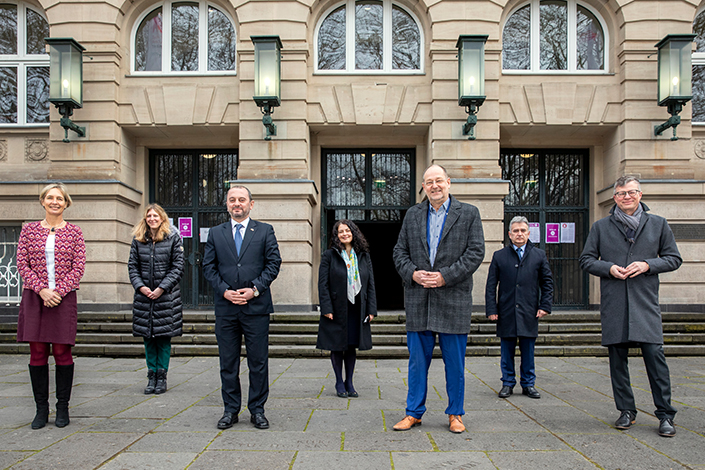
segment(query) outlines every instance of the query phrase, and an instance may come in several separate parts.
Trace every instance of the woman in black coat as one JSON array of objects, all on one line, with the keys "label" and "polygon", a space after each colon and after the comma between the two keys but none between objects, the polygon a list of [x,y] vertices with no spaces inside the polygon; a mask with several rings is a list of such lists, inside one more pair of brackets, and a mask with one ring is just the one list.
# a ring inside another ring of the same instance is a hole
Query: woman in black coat
[{"label": "woman in black coat", "polygon": [[[370,322],[377,314],[374,278],[368,244],[358,227],[350,220],[342,219],[335,223],[331,236],[331,248],[323,253],[319,273],[319,301],[321,314],[316,348],[331,351],[331,360],[336,379],[335,387],[337,395],[342,398],[359,396],[353,385],[353,376],[356,359],[356,348],[367,350],[372,348]],[[341,372],[345,364],[345,381]]]},{"label": "woman in black coat", "polygon": [[145,394],[160,394],[165,392],[167,387],[166,379],[171,350],[171,337],[182,335],[182,303],[179,284],[184,268],[184,257],[181,237],[171,226],[167,215],[163,208],[157,204],[151,204],[146,207],[144,218],[135,226],[128,265],[130,280],[135,290],[133,308],[133,335],[144,337],[145,353],[148,370],[148,384],[144,391]]}]

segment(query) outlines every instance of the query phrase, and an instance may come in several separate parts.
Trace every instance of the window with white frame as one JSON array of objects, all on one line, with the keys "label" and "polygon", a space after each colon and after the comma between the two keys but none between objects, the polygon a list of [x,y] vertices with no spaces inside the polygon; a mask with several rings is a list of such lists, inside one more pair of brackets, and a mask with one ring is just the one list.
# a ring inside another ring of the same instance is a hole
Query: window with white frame
[{"label": "window with white frame", "polygon": [[322,17],[317,27],[315,45],[316,71],[320,73],[419,73],[422,69],[422,48],[423,40],[422,31],[416,18],[406,9],[390,0],[348,0],[334,6]]},{"label": "window with white frame", "polygon": [[232,20],[223,10],[206,1],[184,1],[180,2],[164,1],[142,15],[136,23],[133,36],[133,54],[132,71],[137,74],[144,73],[196,73],[200,74],[213,73],[234,73],[236,69],[236,31]]},{"label": "window with white frame", "polygon": [[515,8],[505,22],[502,39],[503,49],[503,72],[515,71],[525,73],[563,73],[604,72],[608,69],[605,45],[607,41],[605,25],[598,13],[589,7],[574,0],[532,0]]},{"label": "window with white frame", "polygon": [[696,49],[692,56],[692,122],[695,124],[705,124],[705,10],[702,10],[695,18],[693,22],[693,34],[696,34],[695,41]]},{"label": "window with white frame", "polygon": [[49,36],[49,24],[41,13],[24,3],[4,3],[0,1],[0,125],[25,126],[48,125],[50,108],[49,97],[49,56],[46,51],[44,38]]}]

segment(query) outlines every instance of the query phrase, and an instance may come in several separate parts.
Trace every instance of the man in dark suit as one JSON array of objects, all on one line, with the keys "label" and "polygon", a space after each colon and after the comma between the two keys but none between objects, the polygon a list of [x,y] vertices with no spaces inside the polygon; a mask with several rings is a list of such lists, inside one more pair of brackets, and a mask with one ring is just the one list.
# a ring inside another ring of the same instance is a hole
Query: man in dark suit
[{"label": "man in dark suit", "polygon": [[615,423],[615,428],[626,430],[635,423],[637,411],[628,368],[628,354],[630,346],[641,350],[656,410],[655,414],[660,421],[658,432],[662,437],[673,437],[676,433],[673,421],[677,411],[671,402],[670,374],[663,348],[663,331],[659,297],[659,274],[674,271],[680,267],[682,260],[672,231],[665,218],[649,213],[649,208],[641,202],[642,194],[639,179],[625,174],[615,182],[613,190],[614,205],[610,211],[610,215],[595,222],[590,231],[580,258],[580,265],[583,270],[600,278],[602,339],[602,345],[608,348],[611,381],[616,408],[622,413]]},{"label": "man in dark suit", "polygon": [[403,431],[421,424],[421,417],[426,412],[427,376],[437,335],[445,366],[446,386],[449,403],[445,413],[449,416],[449,430],[458,434],[466,429],[461,419],[464,414],[464,367],[468,333],[470,329],[472,306],[473,275],[483,260],[485,247],[482,225],[478,209],[470,204],[462,203],[450,195],[450,179],[445,169],[438,165],[432,165],[424,172],[423,187],[428,199],[409,209],[405,217],[393,255],[396,268],[404,283],[407,338],[407,346],[410,354],[408,370],[408,388],[406,417],[394,426],[394,430]]},{"label": "man in dark suit", "polygon": [[524,216],[517,216],[511,220],[509,230],[510,245],[494,253],[488,272],[486,287],[486,316],[493,321],[497,321],[497,336],[501,338],[501,353],[502,387],[498,395],[502,399],[512,395],[516,380],[514,359],[517,339],[521,353],[520,381],[523,394],[535,399],[540,399],[540,394],[535,387],[534,349],[537,336],[539,319],[551,312],[553,293],[553,280],[546,253],[529,242],[529,222]]},{"label": "man in dark suit", "polygon": [[203,259],[203,274],[215,290],[216,336],[219,348],[222,390],[225,412],[216,427],[226,429],[237,423],[242,401],[239,374],[241,343],[244,334],[249,372],[248,408],[251,414],[251,421],[258,429],[267,429],[269,424],[264,412],[264,405],[268,396],[268,348],[269,314],[273,312],[273,306],[270,285],[278,275],[281,263],[277,240],[272,225],[250,219],[249,214],[254,205],[249,189],[242,186],[232,186],[227,194],[227,208],[232,220],[213,228],[209,232]]}]

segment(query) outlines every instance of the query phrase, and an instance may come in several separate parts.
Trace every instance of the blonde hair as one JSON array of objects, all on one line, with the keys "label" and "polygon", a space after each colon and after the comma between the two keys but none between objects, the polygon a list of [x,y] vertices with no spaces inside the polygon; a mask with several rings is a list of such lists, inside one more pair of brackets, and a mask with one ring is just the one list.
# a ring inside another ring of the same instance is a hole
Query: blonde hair
[{"label": "blonde hair", "polygon": [[41,205],[49,191],[53,189],[57,189],[61,192],[63,197],[66,202],[65,208],[69,208],[72,204],[72,200],[68,192],[67,187],[63,183],[59,182],[60,183],[52,183],[44,187],[40,193],[39,200]]},{"label": "blonde hair", "polygon": [[136,240],[142,243],[147,243],[147,235],[151,230],[146,222],[146,218],[149,211],[152,210],[158,214],[162,221],[159,227],[156,236],[152,239],[156,242],[159,242],[163,240],[171,233],[171,229],[167,213],[159,204],[154,203],[148,205],[145,209],[142,219],[133,229],[132,234]]}]

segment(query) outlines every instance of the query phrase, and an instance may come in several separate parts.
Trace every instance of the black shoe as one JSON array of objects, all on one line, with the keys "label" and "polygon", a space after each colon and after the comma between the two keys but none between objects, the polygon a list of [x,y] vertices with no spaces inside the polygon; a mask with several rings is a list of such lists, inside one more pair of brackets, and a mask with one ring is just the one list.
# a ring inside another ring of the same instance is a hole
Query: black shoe
[{"label": "black shoe", "polygon": [[345,388],[347,392],[347,397],[351,398],[355,398],[359,397],[359,395],[352,385],[352,381],[347,379],[344,383]]},{"label": "black shoe", "polygon": [[499,399],[500,398],[507,398],[513,394],[513,388],[507,385],[503,386],[498,394]]},{"label": "black shoe", "polygon": [[36,406],[36,414],[31,424],[31,429],[38,429],[42,428],[47,424],[49,413],[49,404],[48,400],[49,394],[49,369],[48,365],[38,366],[29,365],[29,370],[33,393]]},{"label": "black shoe", "polygon": [[252,415],[251,416],[251,423],[253,423],[256,428],[261,429],[268,429],[269,427],[269,423],[267,419],[264,414],[265,413],[256,413]]},{"label": "black shoe", "polygon": [[156,383],[154,391],[155,394],[162,394],[166,392],[167,388],[167,371],[164,369],[158,369],[156,372]]},{"label": "black shoe", "polygon": [[70,424],[69,409],[69,404],[73,382],[74,370],[74,364],[68,365],[55,365],[56,387],[56,396],[57,400],[56,407],[55,426],[61,428],[62,428]]},{"label": "black shoe", "polygon": [[348,396],[348,392],[337,392],[337,396],[341,398],[347,398]]},{"label": "black shoe", "polygon": [[636,414],[630,411],[622,411],[620,416],[615,423],[615,428],[624,430],[629,428],[635,423],[636,419]]},{"label": "black shoe", "polygon": [[675,426],[671,418],[661,418],[658,432],[660,436],[665,437],[674,437],[676,433]]},{"label": "black shoe", "polygon": [[152,370],[153,369],[148,369],[148,383],[145,389],[144,390],[144,394],[153,394],[155,393],[156,381],[156,371]]},{"label": "black shoe", "polygon": [[218,422],[216,427],[219,429],[227,429],[231,427],[238,422],[238,418],[237,414],[231,413],[226,411]]},{"label": "black shoe", "polygon": [[542,397],[541,396],[537,389],[533,386],[529,386],[527,387],[523,387],[522,390],[522,395],[526,395],[530,398],[535,399],[539,399]]}]

